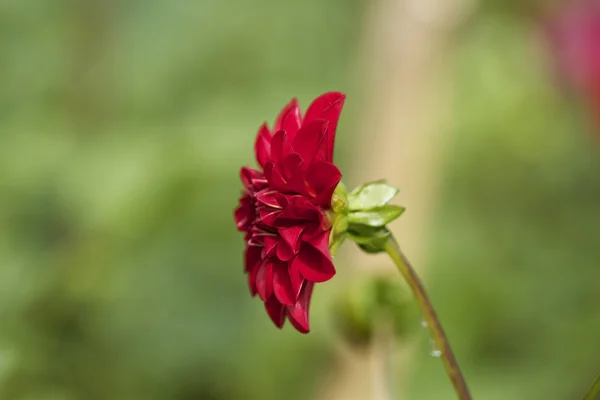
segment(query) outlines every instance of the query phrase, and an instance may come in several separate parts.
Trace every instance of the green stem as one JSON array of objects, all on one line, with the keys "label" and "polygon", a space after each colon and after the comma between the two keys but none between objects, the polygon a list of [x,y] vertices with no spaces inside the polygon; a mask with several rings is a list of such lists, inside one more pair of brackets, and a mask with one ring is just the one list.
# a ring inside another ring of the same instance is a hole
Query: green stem
[{"label": "green stem", "polygon": [[441,352],[441,357],[448,375],[460,400],[472,400],[468,387],[449,344],[448,340],[426,291],[416,272],[404,255],[395,239],[392,235],[386,244],[385,249],[409,285],[418,303],[437,349]]},{"label": "green stem", "polygon": [[598,375],[598,376],[593,383],[588,392],[584,398],[584,400],[594,400],[600,391],[600,375]]}]

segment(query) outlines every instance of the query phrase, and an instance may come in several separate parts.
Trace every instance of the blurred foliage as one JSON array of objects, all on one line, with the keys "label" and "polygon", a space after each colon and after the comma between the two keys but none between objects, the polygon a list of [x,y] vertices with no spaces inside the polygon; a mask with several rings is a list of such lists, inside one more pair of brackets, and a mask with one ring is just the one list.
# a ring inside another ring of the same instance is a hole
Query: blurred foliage
[{"label": "blurred foliage", "polygon": [[400,280],[390,280],[388,276],[382,277],[361,276],[360,278],[347,283],[332,306],[335,326],[341,338],[345,341],[355,346],[368,346],[375,335],[377,329],[388,322],[398,340],[402,341],[419,326],[419,311],[416,304],[412,299],[412,294],[406,285]]},{"label": "blurred foliage", "polygon": [[489,15],[502,16],[510,18],[525,19],[534,19],[539,18],[540,14],[559,5],[564,2],[561,0],[482,0],[477,3],[476,7],[478,16],[484,16]]},{"label": "blurred foliage", "polygon": [[[157,399],[208,400],[307,398],[332,363],[322,291],[316,291],[311,335],[273,329],[259,302],[250,300],[242,271],[241,238],[234,228],[231,213],[239,194],[238,167],[251,162],[254,131],[264,119],[273,120],[278,109],[294,95],[305,107],[311,98],[331,88],[353,94],[365,3],[361,0],[282,2],[273,0],[147,1],[8,0],[0,3],[0,395],[1,400]],[[478,399],[576,399],[598,370],[600,315],[598,227],[600,223],[600,157],[574,105],[563,100],[550,84],[543,61],[532,56],[530,21],[518,16],[534,2],[508,2],[485,0],[460,37],[454,75],[457,93],[454,125],[449,130],[440,207],[434,228],[430,291]],[[453,398],[440,362],[424,354],[412,371],[414,399]],[[359,100],[349,101],[339,131],[348,132]],[[341,165],[350,140],[338,141]]]},{"label": "blurred foliage", "polygon": [[288,330],[280,332],[271,325],[259,301],[251,301],[242,270],[242,239],[234,227],[232,214],[241,188],[238,178],[239,167],[252,161],[255,131],[265,118],[272,122],[281,106],[296,95],[305,107],[311,98],[329,89],[348,90],[362,21],[363,1],[297,2],[223,0],[183,1],[52,1],[19,0],[0,3],[0,310],[0,400],[145,399],[217,400],[232,399],[280,399],[283,391],[289,399],[302,399],[314,389],[297,381],[313,381],[327,368],[330,352],[318,330],[306,338]]},{"label": "blurred foliage", "polygon": [[[575,104],[567,102],[554,87],[541,58],[536,58],[534,37],[530,26],[503,15],[489,14],[480,18],[460,44],[455,66],[455,121],[448,136],[440,205],[434,230],[430,291],[473,388],[474,398],[495,399],[557,399],[580,398],[599,368],[600,338],[600,249],[598,245],[600,220],[600,147]],[[414,370],[416,398],[453,398],[450,386],[431,385],[431,381],[446,378],[438,360],[426,357],[424,348],[420,367]]]}]

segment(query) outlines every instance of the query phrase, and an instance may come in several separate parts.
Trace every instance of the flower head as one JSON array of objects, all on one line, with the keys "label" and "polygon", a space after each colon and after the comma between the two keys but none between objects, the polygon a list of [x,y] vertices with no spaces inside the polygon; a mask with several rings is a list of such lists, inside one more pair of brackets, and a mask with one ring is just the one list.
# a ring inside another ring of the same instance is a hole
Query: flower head
[{"label": "flower head", "polygon": [[341,173],[333,163],[333,151],[337,124],[345,98],[344,94],[337,92],[329,92],[315,99],[303,117],[295,98],[284,108],[276,120],[272,131],[265,122],[260,128],[255,142],[255,153],[259,169],[241,168],[241,178],[244,188],[235,216],[238,229],[245,233],[246,248],[245,255],[245,270],[252,296],[258,295],[265,304],[266,310],[275,325],[281,328],[287,318],[298,331],[306,334],[309,330],[309,307],[314,284],[331,279],[336,273],[329,248],[329,240],[332,223],[326,214],[331,208],[332,196],[341,179]]}]

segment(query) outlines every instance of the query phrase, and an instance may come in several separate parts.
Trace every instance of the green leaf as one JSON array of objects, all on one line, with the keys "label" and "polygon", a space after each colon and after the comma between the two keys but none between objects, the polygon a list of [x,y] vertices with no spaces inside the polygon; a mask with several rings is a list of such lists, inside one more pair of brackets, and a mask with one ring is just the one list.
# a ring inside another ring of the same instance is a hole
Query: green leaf
[{"label": "green leaf", "polygon": [[382,227],[386,225],[397,218],[406,210],[402,207],[391,205],[387,205],[385,206],[367,211],[361,211],[351,212],[348,216],[348,223],[353,224],[364,225],[374,227]]},{"label": "green leaf", "polygon": [[365,210],[369,210],[375,208],[381,207],[385,205],[396,196],[399,190],[389,185],[383,181],[376,181],[359,186],[348,195],[349,205],[350,211]]}]

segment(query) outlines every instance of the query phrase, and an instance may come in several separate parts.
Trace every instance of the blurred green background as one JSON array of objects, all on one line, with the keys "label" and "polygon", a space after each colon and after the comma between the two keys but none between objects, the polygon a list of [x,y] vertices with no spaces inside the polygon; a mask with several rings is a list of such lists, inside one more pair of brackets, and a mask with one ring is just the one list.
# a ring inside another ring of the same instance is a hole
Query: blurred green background
[{"label": "blurred green background", "polygon": [[[272,0],[130,1],[0,1],[0,400],[160,399],[172,400],[268,400],[317,398],[319,387],[335,365],[333,332],[325,286],[314,295],[312,331],[308,336],[273,328],[259,301],[250,299],[242,269],[242,239],[231,218],[240,190],[238,167],[252,163],[254,134],[264,119],[271,122],[282,105],[296,96],[305,108],[311,99],[328,90],[346,91],[348,100],[339,130],[337,156],[343,169],[355,167],[349,158],[356,135],[369,135],[354,128],[362,102],[362,43],[369,1],[357,0],[287,2]],[[479,5],[457,35],[451,68],[455,93],[442,172],[443,191],[431,231],[427,284],[477,399],[576,399],[600,368],[600,150],[594,141],[581,106],[556,88],[545,65],[524,40],[534,29],[535,2],[485,2]],[[440,363],[424,347],[410,369],[410,399],[454,398]]]}]

